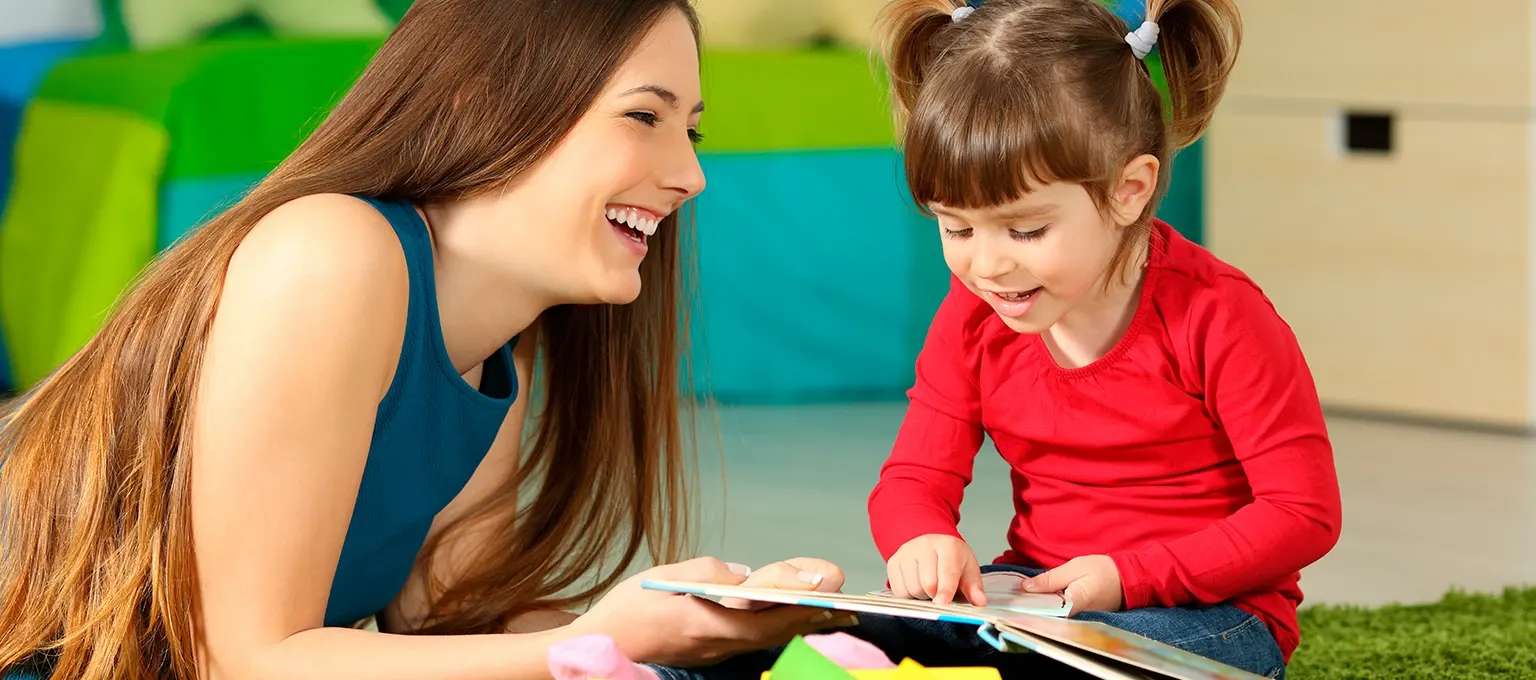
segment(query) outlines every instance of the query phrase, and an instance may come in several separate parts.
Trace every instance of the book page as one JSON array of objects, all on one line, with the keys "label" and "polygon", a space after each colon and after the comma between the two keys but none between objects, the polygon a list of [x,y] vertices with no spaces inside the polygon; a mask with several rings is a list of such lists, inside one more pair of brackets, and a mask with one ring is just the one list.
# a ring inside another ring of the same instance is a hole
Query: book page
[{"label": "book page", "polygon": [[[1024,575],[1014,572],[994,572],[982,575],[982,585],[987,601],[985,606],[977,609],[992,610],[999,614],[1014,613],[1025,613],[1043,616],[1064,617],[1071,612],[1071,601],[1062,593],[1026,593],[1023,589]],[[872,596],[901,600],[889,589],[869,593]],[[955,599],[957,607],[974,608],[961,593],[956,592]],[[929,600],[910,600],[924,602]]]}]

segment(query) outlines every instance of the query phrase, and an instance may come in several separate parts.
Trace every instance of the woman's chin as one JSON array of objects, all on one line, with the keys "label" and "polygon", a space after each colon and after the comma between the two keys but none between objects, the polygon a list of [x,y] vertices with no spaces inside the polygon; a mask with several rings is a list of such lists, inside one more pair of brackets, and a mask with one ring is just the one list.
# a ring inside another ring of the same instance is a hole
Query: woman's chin
[{"label": "woman's chin", "polygon": [[638,271],[609,282],[598,291],[598,298],[603,304],[626,305],[632,303],[638,298],[642,288]]}]

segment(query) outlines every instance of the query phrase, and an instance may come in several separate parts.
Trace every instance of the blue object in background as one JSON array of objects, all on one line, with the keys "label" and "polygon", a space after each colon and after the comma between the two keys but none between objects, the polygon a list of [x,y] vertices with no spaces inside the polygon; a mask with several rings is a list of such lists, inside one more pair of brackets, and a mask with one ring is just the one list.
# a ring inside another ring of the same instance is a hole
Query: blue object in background
[{"label": "blue object in background", "polygon": [[701,157],[710,186],[697,201],[700,302],[693,320],[695,387],[726,403],[799,403],[827,400],[887,399],[900,396],[912,383],[913,363],[929,321],[947,286],[948,276],[931,222],[916,212],[905,192],[899,155],[893,148],[716,154]]},{"label": "blue object in background", "polygon": [[13,150],[23,112],[29,99],[53,65],[77,52],[87,43],[77,40],[68,40],[0,46],[0,213],[4,212],[11,182]]},{"label": "blue object in background", "polygon": [[1141,24],[1145,15],[1146,5],[1146,0],[1110,0],[1109,5],[1116,15],[1127,22],[1133,29]]},{"label": "blue object in background", "polygon": [[1203,196],[1204,180],[1204,140],[1202,139],[1175,154],[1170,163],[1171,182],[1167,193],[1160,205],[1157,214],[1159,218],[1167,222],[1184,236],[1197,244],[1203,244],[1204,206]]},{"label": "blue object in background", "polygon": [[161,190],[156,242],[157,251],[168,248],[195,228],[234,204],[247,191],[263,178],[264,174],[242,175],[216,177],[186,178],[166,182]]},{"label": "blue object in background", "polygon": [[[0,215],[3,215],[11,181],[12,158],[16,134],[19,127],[21,110],[10,101],[0,100]],[[0,326],[0,395],[7,394],[14,389],[14,381],[10,367],[9,351],[6,345],[4,329]]]},{"label": "blue object in background", "polygon": [[0,46],[0,100],[23,102],[31,96],[53,65],[77,53],[87,45],[87,41],[75,40],[60,40],[34,42]]},{"label": "blue object in background", "polygon": [[[74,54],[86,45],[86,40],[57,40],[0,46],[0,214],[4,213],[12,181],[13,158],[14,146],[26,105],[40,82],[54,64]],[[0,393],[9,392],[13,387],[9,357],[4,340],[4,329],[0,327]]]}]

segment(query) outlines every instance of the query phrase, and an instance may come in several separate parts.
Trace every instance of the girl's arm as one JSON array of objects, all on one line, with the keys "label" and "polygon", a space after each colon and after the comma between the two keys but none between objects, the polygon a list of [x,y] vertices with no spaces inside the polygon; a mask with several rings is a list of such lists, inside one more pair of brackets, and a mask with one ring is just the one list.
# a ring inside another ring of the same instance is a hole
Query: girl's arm
[{"label": "girl's arm", "polygon": [[943,534],[958,537],[959,508],[973,472],[975,457],[982,443],[981,399],[977,382],[977,329],[991,311],[971,292],[952,277],[951,290],[937,312],[916,363],[916,382],[908,394],[910,403],[891,453],[869,498],[868,509],[874,541],[885,561],[909,541],[926,534]]},{"label": "girl's arm", "polygon": [[330,195],[302,198],[272,212],[248,237],[231,262],[205,356],[201,387],[194,406],[192,516],[201,601],[200,659],[205,678],[242,680],[263,678],[344,680],[351,678],[418,680],[425,677],[465,680],[546,677],[543,650],[564,632],[522,636],[404,637],[355,630],[322,628],[330,589],[368,452],[377,407],[391,382],[403,336],[408,295],[407,272],[400,244],[386,220],[368,205],[351,197]]},{"label": "girl's arm", "polygon": [[1220,281],[1214,294],[1190,305],[1190,353],[1204,378],[1206,401],[1214,418],[1230,440],[1252,490],[1253,501],[1211,527],[1179,539],[1111,555],[1120,573],[1127,608],[1219,603],[1237,595],[1273,585],[1320,559],[1338,540],[1341,522],[1341,501],[1329,437],[1314,383],[1294,334],[1252,282],[1228,277]]}]

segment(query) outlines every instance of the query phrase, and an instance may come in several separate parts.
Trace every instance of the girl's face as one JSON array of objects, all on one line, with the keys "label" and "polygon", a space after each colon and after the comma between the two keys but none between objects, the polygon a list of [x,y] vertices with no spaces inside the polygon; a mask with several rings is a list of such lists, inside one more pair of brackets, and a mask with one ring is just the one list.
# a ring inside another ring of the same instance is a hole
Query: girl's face
[{"label": "girl's face", "polygon": [[1097,299],[1126,228],[1140,216],[1155,188],[1157,160],[1147,155],[1129,163],[1113,196],[1112,214],[1106,216],[1080,184],[1060,182],[1046,185],[1013,202],[983,209],[963,210],[932,203],[929,207],[938,218],[946,263],[959,280],[990,305],[1008,326],[1019,333],[1040,334]]},{"label": "girl's face", "polygon": [[490,226],[481,242],[487,250],[517,261],[514,269],[553,304],[630,303],[641,293],[640,265],[654,239],[676,239],[678,235],[660,233],[658,224],[705,188],[705,180],[694,147],[702,106],[696,40],[682,12],[671,11],[657,23],[564,140],[542,162],[513,185],[474,208]]}]

